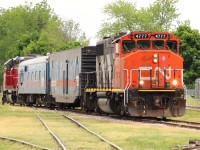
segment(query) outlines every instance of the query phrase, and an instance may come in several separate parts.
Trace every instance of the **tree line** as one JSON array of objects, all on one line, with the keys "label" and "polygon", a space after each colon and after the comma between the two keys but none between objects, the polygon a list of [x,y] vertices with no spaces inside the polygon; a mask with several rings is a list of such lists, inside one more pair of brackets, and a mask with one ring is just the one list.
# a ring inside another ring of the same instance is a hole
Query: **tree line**
[{"label": "tree line", "polygon": [[137,9],[137,5],[127,1],[123,0],[116,0],[115,2],[107,4],[103,9],[103,13],[107,16],[105,20],[101,25],[97,35],[100,38],[110,36],[116,36],[119,32],[130,31],[169,31],[175,35],[180,39],[181,43],[180,48],[182,57],[184,58],[184,82],[187,86],[187,88],[194,88],[194,83],[197,78],[200,78],[200,34],[198,30],[191,28],[189,20],[181,21],[179,19],[180,14],[177,11],[177,5],[180,0],[155,0],[154,3],[150,4],[146,7],[142,7],[139,9]]},{"label": "tree line", "polygon": [[[48,4],[47,0],[43,0],[42,2],[38,3],[34,6],[30,3],[7,9],[0,9],[0,63],[1,67],[0,72],[2,75],[4,62],[13,57],[32,53],[46,55],[46,53],[64,50],[76,47],[85,46],[89,44],[89,40],[81,29],[79,24],[72,20],[63,21],[51,8]],[[133,31],[169,31],[176,35],[181,41],[181,54],[184,59],[184,82],[189,88],[193,88],[195,79],[200,77],[200,34],[198,30],[191,28],[189,21],[179,22],[179,14],[177,11],[177,6],[178,0],[155,0],[154,3],[150,4],[146,7],[137,8],[137,5],[125,0],[116,0],[115,2],[109,3],[103,8],[102,13],[106,16],[97,33],[97,37],[101,39],[108,36],[112,37],[116,35],[120,32]],[[2,83],[2,76],[0,76],[0,83]]]},{"label": "tree line", "polygon": [[59,17],[48,4],[46,0],[41,1],[43,2],[38,3],[34,6],[30,3],[26,3],[23,5],[7,9],[0,9],[0,63],[1,67],[0,72],[0,83],[2,86],[2,82],[3,64],[9,59],[18,56],[23,56],[27,54],[38,54],[45,55],[48,53],[69,49],[76,47],[84,46],[89,44],[89,40],[86,37],[84,33],[81,29],[79,24],[72,20],[65,21],[60,18]]}]

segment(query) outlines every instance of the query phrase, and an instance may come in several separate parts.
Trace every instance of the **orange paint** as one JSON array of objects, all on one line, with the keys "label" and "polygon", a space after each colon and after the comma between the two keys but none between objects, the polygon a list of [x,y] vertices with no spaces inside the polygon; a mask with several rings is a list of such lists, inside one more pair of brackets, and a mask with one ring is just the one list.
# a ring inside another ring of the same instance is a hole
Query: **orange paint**
[{"label": "orange paint", "polygon": [[[113,88],[124,88],[128,85],[131,88],[138,88],[139,84],[139,80],[144,80],[144,84],[140,87],[145,89],[158,88],[164,88],[166,85],[166,83],[169,84],[168,88],[174,88],[172,82],[175,78],[179,84],[175,88],[183,88],[182,78],[183,78],[182,71],[183,73],[183,58],[179,54],[179,44],[180,42],[178,38],[167,32],[133,32],[119,39],[118,43],[114,44],[119,46],[117,50],[116,49],[117,46],[115,46],[114,60],[115,59],[114,63],[114,67]],[[146,40],[150,41],[150,47],[146,49],[140,49],[136,47],[130,51],[124,52],[122,44],[123,41],[129,41],[134,40],[136,44],[138,40]],[[177,51],[176,53],[169,49],[166,45],[167,41],[177,41]],[[161,49],[153,47],[153,41],[156,40],[164,41],[164,45]],[[149,35],[144,38],[134,38],[139,34]],[[166,72],[163,70],[166,69]],[[117,56],[115,53],[117,52]],[[176,71],[173,70],[176,69]]]}]

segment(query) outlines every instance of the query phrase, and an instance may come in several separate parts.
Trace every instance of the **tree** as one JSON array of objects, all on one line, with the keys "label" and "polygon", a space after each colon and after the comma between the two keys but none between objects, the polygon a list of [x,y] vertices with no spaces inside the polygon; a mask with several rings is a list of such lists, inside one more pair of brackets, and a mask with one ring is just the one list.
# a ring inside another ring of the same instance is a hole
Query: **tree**
[{"label": "tree", "polygon": [[143,7],[139,10],[136,7],[136,5],[126,1],[122,0],[116,0],[118,1],[109,4],[104,7],[103,12],[104,14],[108,16],[108,18],[102,24],[98,33],[97,34],[98,37],[101,38],[105,36],[113,36],[119,33],[119,32],[128,31],[167,31],[172,28],[173,22],[178,18],[179,14],[176,13],[176,5],[178,1],[179,0],[157,0],[147,8]]},{"label": "tree", "polygon": [[[145,23],[149,23],[147,24],[147,28],[149,24],[150,25],[150,29],[148,30],[155,31],[168,31],[171,29],[172,29],[173,22],[177,19],[179,15],[176,11],[177,11],[176,5],[178,2],[178,0],[157,0],[147,8],[146,13],[148,20],[146,21],[144,20],[143,22],[144,24],[140,24],[145,26],[145,24]],[[146,30],[146,28],[145,27],[142,29]]]},{"label": "tree", "polygon": [[108,17],[105,22],[103,22],[98,33],[98,37],[103,38],[101,37],[108,36],[113,36],[123,31],[131,31],[136,28],[137,28],[137,15],[138,11],[136,8],[136,6],[129,2],[124,1],[122,0],[118,0],[118,1],[108,4],[104,7],[103,12],[104,14],[108,16]]},{"label": "tree", "polygon": [[194,88],[194,81],[198,78],[200,77],[200,35],[199,31],[195,29],[191,29],[190,25],[186,24],[183,24],[179,26],[174,33],[180,40],[181,42],[180,49],[181,47],[181,55],[183,56],[184,60],[184,83],[190,88]]},{"label": "tree", "polygon": [[[39,54],[46,55],[47,52],[52,52],[64,50],[76,47],[88,45],[89,41],[81,30],[79,24],[71,20],[64,21],[59,18],[50,7],[47,3],[47,1],[43,0],[42,2],[38,3],[34,6],[31,4],[25,3],[25,5],[21,5],[13,8],[5,9],[0,9],[0,59],[0,65],[2,66],[8,59],[18,56],[16,55],[35,54]],[[0,76],[0,84],[2,81],[2,76]],[[4,70],[1,67],[0,73]]]}]

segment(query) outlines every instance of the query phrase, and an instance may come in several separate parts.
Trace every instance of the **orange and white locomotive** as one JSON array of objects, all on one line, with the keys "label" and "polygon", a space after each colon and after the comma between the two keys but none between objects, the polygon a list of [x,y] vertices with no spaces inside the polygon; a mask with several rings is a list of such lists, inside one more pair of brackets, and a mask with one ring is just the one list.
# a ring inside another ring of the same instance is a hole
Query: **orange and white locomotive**
[{"label": "orange and white locomotive", "polygon": [[[85,102],[96,98],[98,107],[102,111],[107,113],[128,114],[132,116],[163,117],[163,118],[171,116],[180,116],[184,115],[186,102],[185,95],[185,87],[183,81],[183,59],[180,55],[179,47],[180,43],[179,39],[173,35],[167,32],[132,32],[128,34],[120,34],[118,37],[105,39],[97,44],[96,49],[97,54],[96,59],[96,69],[97,83],[94,89],[90,84],[86,87]],[[90,107],[86,107],[86,109],[92,108],[90,104]]]}]

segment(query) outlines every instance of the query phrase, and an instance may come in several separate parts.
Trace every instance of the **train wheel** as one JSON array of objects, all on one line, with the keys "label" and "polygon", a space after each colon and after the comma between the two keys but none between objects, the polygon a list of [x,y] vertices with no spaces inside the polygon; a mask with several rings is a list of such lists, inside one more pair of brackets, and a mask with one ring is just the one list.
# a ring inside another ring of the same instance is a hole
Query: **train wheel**
[{"label": "train wheel", "polygon": [[81,111],[84,111],[84,102],[83,98],[81,98],[81,102],[80,103],[81,107]]},{"label": "train wheel", "polygon": [[122,116],[126,115],[125,114],[125,113],[122,109],[120,112],[121,117]]},{"label": "train wheel", "polygon": [[88,104],[89,106],[88,101],[89,97],[89,93],[85,93],[84,96],[82,104],[83,102],[83,110],[86,110],[84,111],[89,112],[89,108]]},{"label": "train wheel", "polygon": [[55,109],[55,105],[54,104],[50,104],[49,110],[50,109],[51,110]]},{"label": "train wheel", "polygon": [[5,95],[3,95],[2,100],[2,105],[4,105],[6,101],[6,99]]}]

